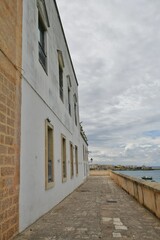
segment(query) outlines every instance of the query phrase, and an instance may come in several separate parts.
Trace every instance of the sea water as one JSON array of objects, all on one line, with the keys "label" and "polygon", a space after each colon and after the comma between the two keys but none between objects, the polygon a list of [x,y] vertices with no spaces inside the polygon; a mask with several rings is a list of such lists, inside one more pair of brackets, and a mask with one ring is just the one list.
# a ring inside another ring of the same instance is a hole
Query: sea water
[{"label": "sea water", "polygon": [[133,171],[127,170],[123,171],[115,171],[129,176],[135,177],[141,179],[142,179],[143,176],[152,177],[152,181],[159,182],[160,182],[160,170],[135,170]]}]

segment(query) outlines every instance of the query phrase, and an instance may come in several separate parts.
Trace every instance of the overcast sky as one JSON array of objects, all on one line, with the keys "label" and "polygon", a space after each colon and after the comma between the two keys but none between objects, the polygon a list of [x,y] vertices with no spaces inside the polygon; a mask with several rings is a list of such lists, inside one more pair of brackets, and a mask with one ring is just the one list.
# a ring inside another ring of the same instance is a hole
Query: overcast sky
[{"label": "overcast sky", "polygon": [[89,140],[89,158],[93,157],[94,163],[101,163],[121,165],[160,165],[160,0],[68,0],[57,0],[60,14],[75,69],[79,84],[80,118],[81,121]]}]

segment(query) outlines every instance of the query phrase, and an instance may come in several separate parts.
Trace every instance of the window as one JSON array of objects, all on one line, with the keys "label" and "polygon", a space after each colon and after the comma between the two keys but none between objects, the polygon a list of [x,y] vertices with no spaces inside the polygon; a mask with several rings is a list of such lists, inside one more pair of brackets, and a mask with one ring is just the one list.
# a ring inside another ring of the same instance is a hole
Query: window
[{"label": "window", "polygon": [[83,145],[83,159],[84,161],[88,161],[88,152],[87,148]]},{"label": "window", "polygon": [[77,106],[75,102],[74,105],[74,109],[75,121],[76,126],[77,124]]},{"label": "window", "polygon": [[75,156],[76,170],[76,175],[78,175],[78,148],[79,147],[75,146]]},{"label": "window", "polygon": [[60,65],[59,63],[59,92],[61,100],[63,101],[63,70]]},{"label": "window", "polygon": [[88,150],[86,146],[84,144],[83,147],[83,159],[84,163],[83,161],[84,167],[84,176],[88,175],[87,174],[88,168],[88,162],[87,164],[88,158]]},{"label": "window", "polygon": [[45,71],[46,73],[47,71],[47,37],[47,28],[49,28],[50,27],[49,20],[48,16],[47,11],[46,5],[44,0],[37,0],[38,16],[38,39],[39,57],[39,62],[40,62],[42,66]]},{"label": "window", "polygon": [[77,127],[77,98],[76,94],[73,95],[74,103],[74,116],[75,124]]},{"label": "window", "polygon": [[59,74],[59,95],[63,103],[63,97],[64,99],[63,94],[63,73],[64,63],[62,53],[59,49],[57,52],[58,52],[58,60]]},{"label": "window", "polygon": [[68,86],[68,109],[70,116],[71,114],[71,109],[70,96],[70,88]]},{"label": "window", "polygon": [[54,162],[53,145],[53,127],[46,119],[45,126],[45,188],[48,189],[52,187],[53,187],[54,183]]},{"label": "window", "polygon": [[38,27],[39,33],[38,37],[39,49],[39,60],[41,64],[45,71],[47,70],[47,62],[46,47],[46,30],[45,28],[42,20],[40,14],[38,14]]},{"label": "window", "polygon": [[72,85],[71,84],[71,80],[69,75],[67,75],[67,79],[68,91],[68,111],[71,116],[71,89]]},{"label": "window", "polygon": [[71,178],[73,178],[74,174],[74,167],[73,154],[73,146],[71,142],[70,143],[70,166]]},{"label": "window", "polygon": [[66,140],[65,136],[62,135],[61,138],[61,152],[62,166],[62,182],[65,182],[67,179],[67,169],[66,154]]}]

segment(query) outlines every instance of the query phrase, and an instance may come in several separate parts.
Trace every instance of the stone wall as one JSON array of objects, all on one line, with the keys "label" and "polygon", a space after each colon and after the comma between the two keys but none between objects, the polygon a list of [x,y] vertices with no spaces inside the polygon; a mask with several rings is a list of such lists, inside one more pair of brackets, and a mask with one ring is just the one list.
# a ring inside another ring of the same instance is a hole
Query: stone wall
[{"label": "stone wall", "polygon": [[21,94],[21,59],[22,53],[21,49],[22,19],[22,0],[16,0],[12,1],[4,0],[0,4],[0,239],[7,240],[11,238],[18,233],[19,225],[19,176],[20,142],[20,116]]},{"label": "stone wall", "polygon": [[113,180],[121,187],[143,205],[151,211],[159,218],[160,218],[160,183],[151,182],[131,177],[121,174],[113,172],[110,172],[110,175]]},{"label": "stone wall", "polygon": [[109,176],[110,175],[110,171],[106,170],[90,170],[89,173],[90,176]]}]

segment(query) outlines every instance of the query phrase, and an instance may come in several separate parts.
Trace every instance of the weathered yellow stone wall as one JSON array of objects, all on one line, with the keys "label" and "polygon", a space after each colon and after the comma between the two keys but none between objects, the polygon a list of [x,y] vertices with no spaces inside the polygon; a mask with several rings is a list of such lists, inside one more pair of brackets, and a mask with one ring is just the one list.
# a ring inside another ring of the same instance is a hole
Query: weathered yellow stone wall
[{"label": "weathered yellow stone wall", "polygon": [[21,66],[22,48],[21,44],[22,36],[22,0],[1,0],[0,3],[0,239],[5,240],[12,239],[12,237],[18,233],[19,225],[19,181],[20,137],[20,116],[21,94]]},{"label": "weathered yellow stone wall", "polygon": [[111,178],[121,187],[131,195],[138,201],[147,208],[151,211],[159,218],[160,218],[160,183],[156,183],[143,180],[138,180],[135,178],[127,176],[122,174],[116,173],[111,171],[110,174]]},{"label": "weathered yellow stone wall", "polygon": [[109,176],[110,175],[110,171],[106,170],[90,170],[89,173],[90,176]]}]

